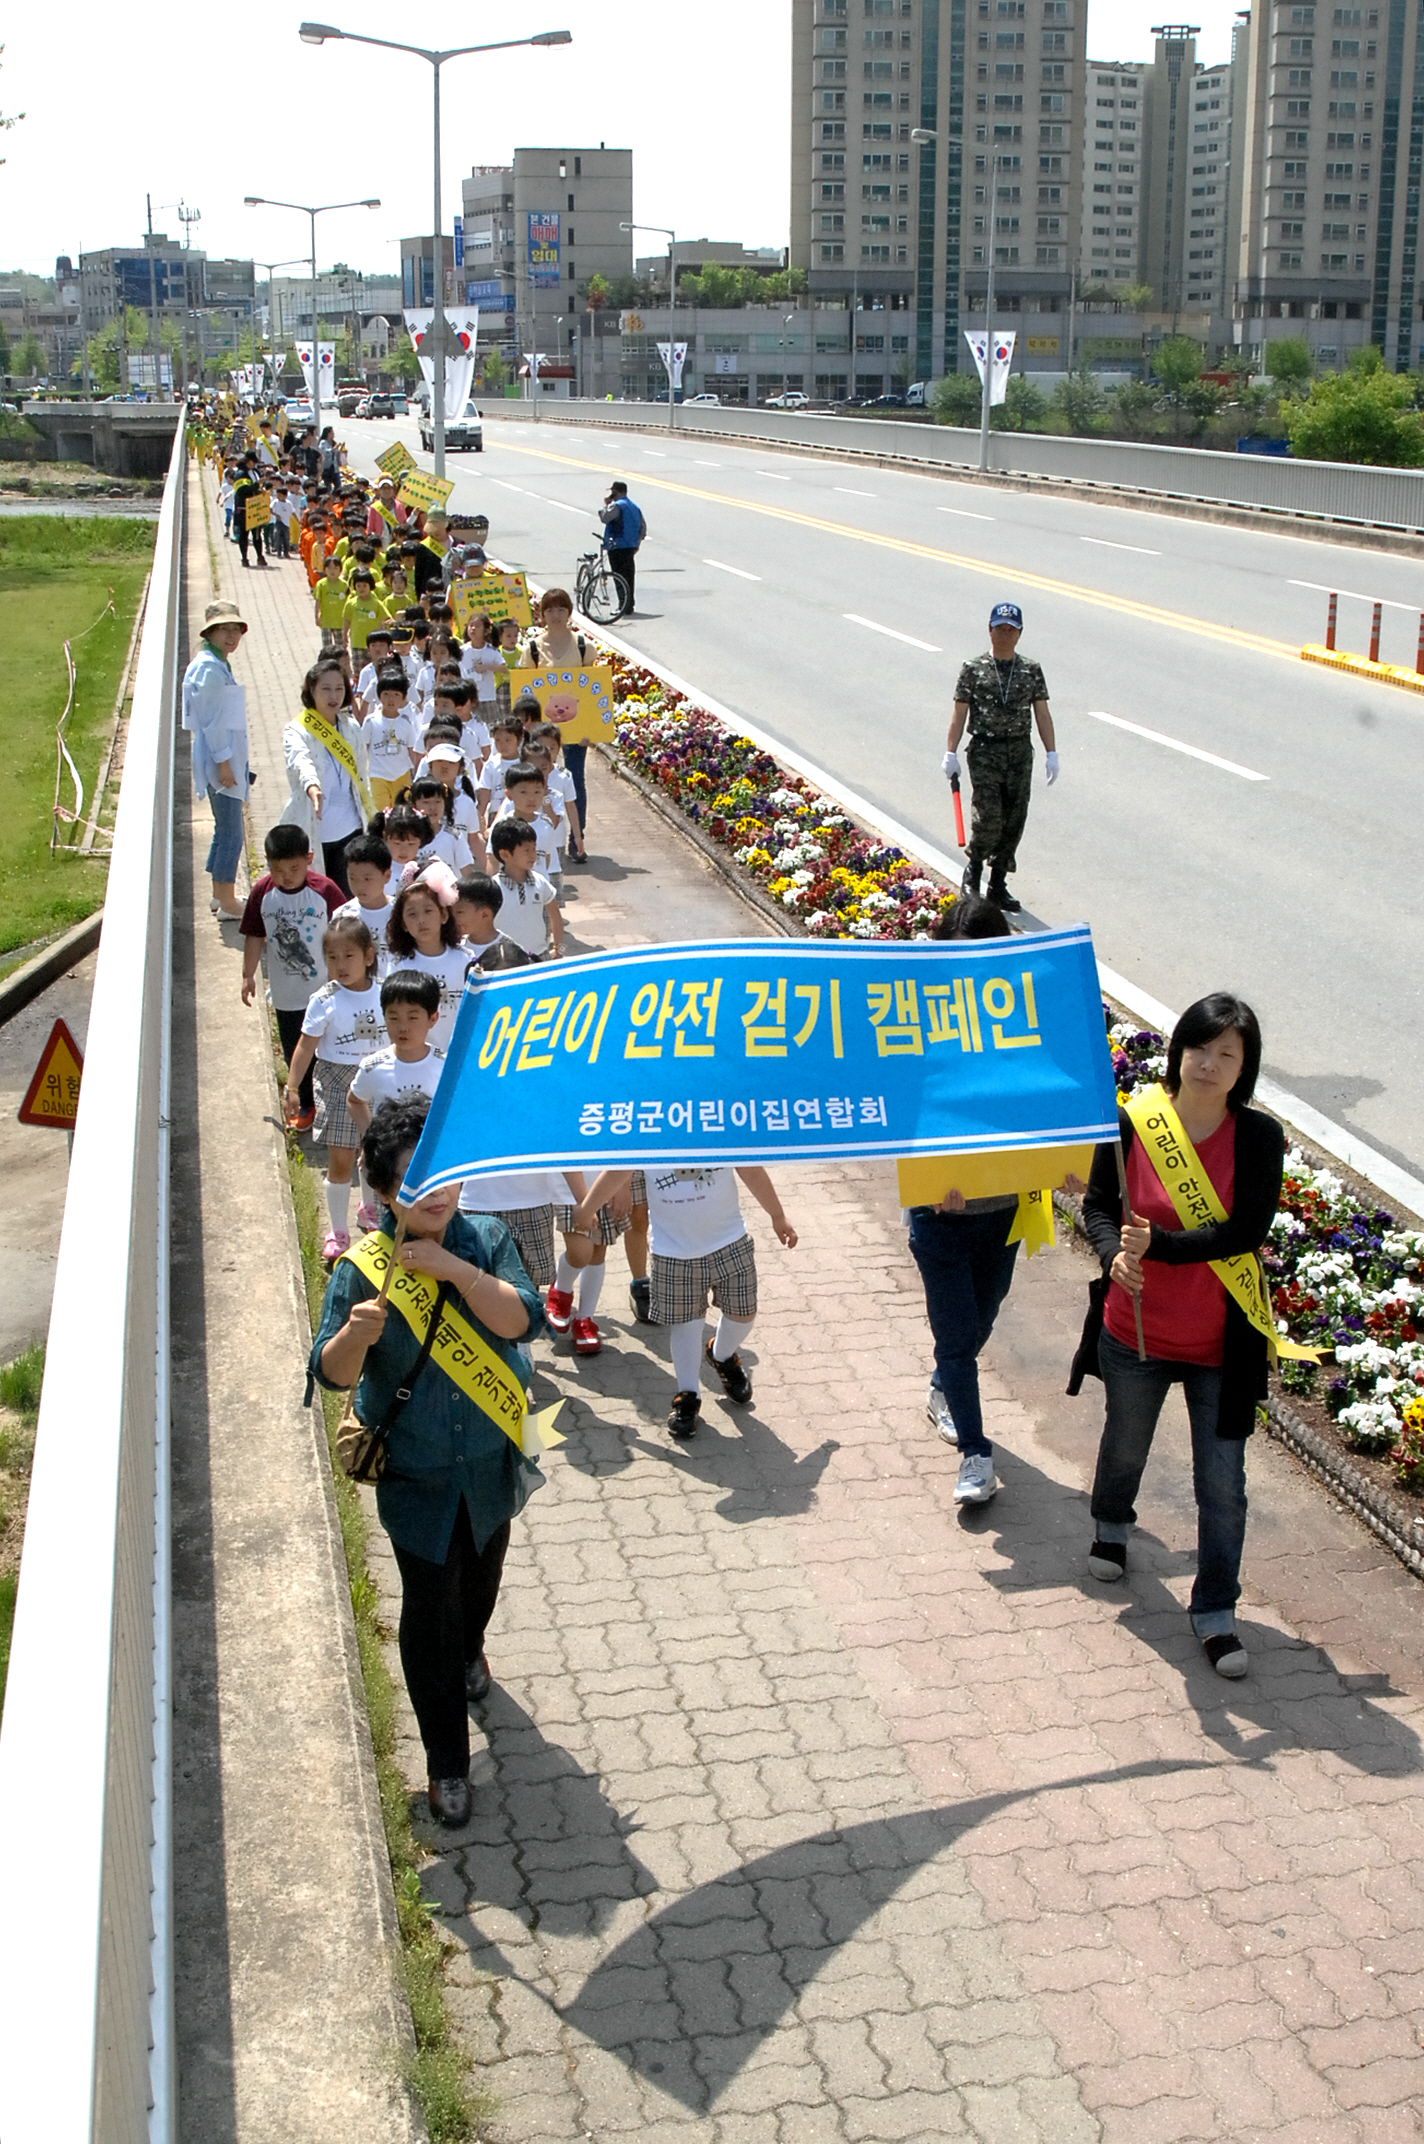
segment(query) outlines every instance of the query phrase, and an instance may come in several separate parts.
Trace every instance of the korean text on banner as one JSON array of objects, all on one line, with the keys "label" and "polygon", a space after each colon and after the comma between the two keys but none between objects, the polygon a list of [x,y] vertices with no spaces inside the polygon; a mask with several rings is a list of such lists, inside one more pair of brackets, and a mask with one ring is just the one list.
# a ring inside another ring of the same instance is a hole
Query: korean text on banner
[{"label": "korean text on banner", "polygon": [[404,472],[400,481],[399,496],[407,506],[428,512],[435,509],[443,510],[454,488],[454,480],[439,478],[414,466]]},{"label": "korean text on banner", "polygon": [[545,668],[527,674],[520,670],[517,681],[518,691],[532,693],[540,702],[544,720],[558,725],[563,743],[588,742],[611,736],[616,719],[612,672],[607,666],[577,664],[569,667]]},{"label": "korean text on banner", "polygon": [[269,524],[272,518],[272,504],[270,495],[263,491],[249,496],[245,503],[245,528],[250,532],[261,526]]},{"label": "korean text on banner", "polygon": [[720,941],[584,956],[557,966],[468,978],[445,1071],[405,1182],[407,1199],[473,1175],[562,1166],[701,1166],[1094,1145],[1117,1138],[1117,1106],[1090,933],[1084,926],[1020,939],[916,944]]},{"label": "korean text on banner", "polygon": [[376,457],[376,466],[397,482],[406,471],[418,467],[415,458],[402,442],[397,441]]},{"label": "korean text on banner", "polygon": [[486,614],[496,626],[511,616],[522,629],[528,629],[532,622],[532,612],[525,573],[488,570],[478,578],[458,581],[452,584],[450,595],[458,629],[463,634],[472,615]]}]

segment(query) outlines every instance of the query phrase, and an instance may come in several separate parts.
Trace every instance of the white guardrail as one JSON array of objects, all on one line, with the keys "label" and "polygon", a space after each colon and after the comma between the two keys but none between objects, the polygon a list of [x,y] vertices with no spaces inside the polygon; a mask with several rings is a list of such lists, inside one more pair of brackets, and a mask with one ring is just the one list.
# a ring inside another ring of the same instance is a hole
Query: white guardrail
[{"label": "white guardrail", "polygon": [[[1394,530],[1424,532],[1424,472],[1126,442],[1024,433],[992,433],[989,468],[996,473],[1033,476],[1216,504],[1248,506],[1278,513]],[[737,438],[768,445],[813,446],[832,454],[889,457],[936,467],[978,470],[979,432],[921,422],[685,404],[677,407],[676,429],[692,435]],[[666,404],[547,399],[540,401],[537,420],[638,429],[667,429]],[[486,402],[485,417],[528,421],[533,413],[529,401]]]},{"label": "white guardrail", "polygon": [[180,422],[164,492],[127,741],[89,1023],[86,1056],[55,1281],[0,1751],[0,2144],[170,2144],[174,2134],[172,2002],[169,1482],[169,1066],[174,763],[186,451]]}]

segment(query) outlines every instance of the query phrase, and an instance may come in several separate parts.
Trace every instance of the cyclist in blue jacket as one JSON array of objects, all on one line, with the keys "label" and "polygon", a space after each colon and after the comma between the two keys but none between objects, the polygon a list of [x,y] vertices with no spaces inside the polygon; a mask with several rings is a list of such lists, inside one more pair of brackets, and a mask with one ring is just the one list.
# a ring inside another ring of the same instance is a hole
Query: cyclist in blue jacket
[{"label": "cyclist in blue jacket", "polygon": [[626,482],[614,480],[598,515],[604,526],[603,543],[610,569],[623,583],[626,593],[619,617],[634,616],[636,555],[646,533],[646,521],[640,509],[628,496]]}]

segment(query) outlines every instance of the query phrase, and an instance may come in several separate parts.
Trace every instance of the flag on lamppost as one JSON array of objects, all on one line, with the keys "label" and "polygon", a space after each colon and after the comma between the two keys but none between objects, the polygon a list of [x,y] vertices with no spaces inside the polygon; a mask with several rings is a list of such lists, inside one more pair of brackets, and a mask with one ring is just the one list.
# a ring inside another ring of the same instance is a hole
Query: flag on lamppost
[{"label": "flag on lamppost", "polygon": [[661,341],[658,345],[659,357],[668,376],[674,393],[681,388],[688,347],[686,342],[669,343]]},{"label": "flag on lamppost", "polygon": [[[991,406],[1004,404],[1016,339],[1014,330],[995,335],[990,398]],[[986,335],[982,332],[966,331],[965,338],[973,355],[981,386],[984,380]]]}]

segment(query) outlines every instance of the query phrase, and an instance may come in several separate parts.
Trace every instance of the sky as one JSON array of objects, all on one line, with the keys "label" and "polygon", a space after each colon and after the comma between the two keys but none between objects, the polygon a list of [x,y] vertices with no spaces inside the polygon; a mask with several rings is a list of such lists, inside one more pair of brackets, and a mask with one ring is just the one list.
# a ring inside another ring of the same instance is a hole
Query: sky
[{"label": "sky", "polygon": [[[288,260],[309,242],[306,218],[242,205],[245,193],[323,201],[378,194],[383,207],[329,215],[318,220],[319,266],[341,260],[366,273],[398,273],[400,238],[431,229],[430,73],[424,61],[353,44],[302,45],[296,33],[303,11],[280,0],[246,0],[222,11],[155,0],[121,23],[109,1],[80,0],[63,14],[63,38],[76,63],[56,65],[55,21],[39,6],[13,11],[0,60],[0,114],[27,114],[0,142],[0,268],[51,274],[56,254],[138,242],[151,192],[154,229],[181,236],[175,203],[201,210],[191,241],[214,256]],[[635,214],[686,236],[784,246],[789,230],[790,0],[726,0],[702,13],[661,0],[509,0],[501,9],[392,9],[369,0],[308,0],[346,30],[398,35],[403,14],[420,25],[406,34],[477,42],[567,27],[572,46],[471,56],[442,70],[446,230],[459,205],[459,179],[474,165],[507,163],[517,145],[632,147]],[[1150,58],[1152,13],[1137,0],[1092,0],[1089,57],[1132,62]],[[1203,26],[1197,55],[1211,65],[1229,55],[1233,0],[1211,0],[1188,17]],[[663,249],[659,237],[638,237],[640,255]]]}]

